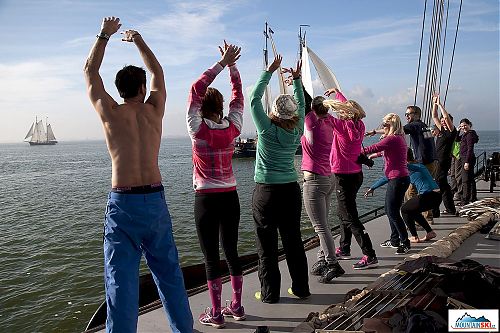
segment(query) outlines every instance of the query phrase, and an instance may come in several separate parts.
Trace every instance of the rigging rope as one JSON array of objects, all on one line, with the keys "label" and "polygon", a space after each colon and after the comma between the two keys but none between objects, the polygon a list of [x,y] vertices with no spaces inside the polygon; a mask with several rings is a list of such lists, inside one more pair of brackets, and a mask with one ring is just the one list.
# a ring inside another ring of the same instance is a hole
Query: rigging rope
[{"label": "rigging rope", "polygon": [[440,94],[441,90],[441,85],[443,70],[443,64],[445,55],[446,43],[447,31],[449,12],[449,6],[450,0],[448,0],[447,3],[446,17],[445,21],[445,25],[443,41],[443,51],[441,59],[441,67],[439,79],[438,87],[438,91]]},{"label": "rigging rope", "polygon": [[422,28],[421,35],[420,48],[419,52],[419,56],[417,72],[416,84],[415,89],[414,104],[412,105],[416,105],[417,97],[418,85],[420,69],[421,60],[422,52],[423,39],[424,35],[425,23],[426,14],[427,0],[425,0],[423,16]]},{"label": "rigging rope", "polygon": [[456,31],[455,35],[453,48],[450,65],[447,83],[446,88],[445,96],[444,99],[444,103],[446,103],[446,99],[448,91],[449,84],[451,75],[452,68],[454,56],[456,45],[457,38],[459,25],[461,14],[462,4],[462,0],[460,2],[460,4],[459,11],[457,21]]},{"label": "rigging rope", "polygon": [[[434,0],[431,19],[427,60],[421,105],[422,114],[421,119],[423,122],[429,124],[432,119],[432,97],[435,92],[440,92],[443,79],[444,61],[445,54],[450,4],[450,0],[447,0],[446,15],[444,10],[445,0]],[[427,0],[426,0],[424,6],[421,37],[414,100],[414,105],[417,105],[420,71],[424,36],[427,6]],[[441,98],[445,106],[450,81],[457,39],[463,0],[461,0],[459,9],[453,49],[450,64],[445,90],[444,98]],[[442,35],[443,21],[444,19],[444,33]]]}]

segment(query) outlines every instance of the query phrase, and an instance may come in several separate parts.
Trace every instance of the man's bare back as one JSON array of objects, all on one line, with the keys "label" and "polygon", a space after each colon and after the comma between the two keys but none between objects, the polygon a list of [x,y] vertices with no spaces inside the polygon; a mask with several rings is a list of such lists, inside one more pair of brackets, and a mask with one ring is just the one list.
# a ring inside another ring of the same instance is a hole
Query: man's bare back
[{"label": "man's bare back", "polygon": [[162,131],[162,119],[151,104],[143,103],[135,104],[122,104],[114,107],[107,111],[103,124],[107,145],[112,161],[112,187],[120,187],[138,186],[162,182],[158,164],[158,155]]},{"label": "man's bare back", "polygon": [[[132,94],[128,91],[130,84],[118,87],[120,94],[124,99],[124,104],[118,104],[105,90],[99,72],[99,68],[102,62],[107,41],[110,36],[118,31],[121,25],[118,18],[111,17],[104,19],[99,37],[91,51],[84,69],[90,99],[101,119],[110,156],[112,160],[112,187],[131,187],[147,185],[161,182],[161,176],[158,165],[158,155],[162,131],[162,120],[165,108],[166,92],[162,68],[152,52],[137,31],[129,30],[123,32],[123,41],[135,43],[146,66],[151,75],[151,92],[149,97],[145,102],[146,90],[144,72],[144,84],[139,86],[132,84]],[[117,82],[120,72],[125,72],[126,78],[122,81],[129,82],[131,76],[134,80],[145,71],[134,66],[128,66],[117,74]],[[134,74],[127,74],[130,70]]]}]

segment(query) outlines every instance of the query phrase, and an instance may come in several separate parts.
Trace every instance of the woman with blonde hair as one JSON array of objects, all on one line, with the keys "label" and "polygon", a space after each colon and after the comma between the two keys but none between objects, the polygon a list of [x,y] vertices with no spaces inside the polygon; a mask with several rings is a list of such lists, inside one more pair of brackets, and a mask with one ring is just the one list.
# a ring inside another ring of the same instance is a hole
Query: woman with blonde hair
[{"label": "woman with blonde hair", "polygon": [[[385,201],[385,211],[388,218],[391,231],[390,239],[380,243],[381,247],[386,247],[397,248],[396,254],[403,255],[409,251],[410,247],[410,243],[405,224],[400,213],[400,210],[403,203],[404,195],[409,186],[410,182],[409,173],[407,165],[407,145],[404,136],[404,131],[399,116],[394,113],[389,113],[383,119],[382,125],[384,133],[381,141],[364,149],[364,153],[371,154],[369,158],[380,157],[383,155],[385,163],[384,172],[388,180]],[[366,195],[373,192],[368,191]]]},{"label": "woman with blonde hair", "polygon": [[255,293],[255,297],[265,303],[275,303],[279,301],[281,278],[278,263],[278,232],[280,234],[292,283],[289,293],[301,298],[310,297],[307,260],[302,242],[300,228],[300,221],[302,202],[300,187],[297,181],[298,177],[294,163],[296,150],[303,132],[305,107],[304,96],[300,76],[300,62],[295,69],[288,69],[293,78],[294,97],[284,94],[278,96],[274,102],[272,110],[268,116],[264,110],[262,102],[262,97],[274,71],[280,67],[282,57],[278,55],[268,69],[262,73],[251,95],[251,113],[258,132],[258,139],[254,179],[256,183],[252,199],[253,216],[255,225],[256,241],[259,258],[259,267],[258,274],[261,286],[261,290]]},{"label": "woman with blonde hair", "polygon": [[331,173],[335,175],[333,179],[337,198],[341,235],[339,247],[335,251],[336,259],[350,259],[350,249],[353,234],[363,253],[361,260],[353,265],[353,269],[363,269],[375,267],[379,264],[370,238],[359,218],[356,203],[356,197],[363,181],[362,165],[358,161],[365,130],[365,126],[362,120],[366,114],[362,107],[355,101],[346,99],[338,89],[332,88],[324,93],[329,96],[335,93],[335,99],[323,101],[322,105],[333,110],[339,117],[329,116],[332,128],[332,144],[329,156]]}]

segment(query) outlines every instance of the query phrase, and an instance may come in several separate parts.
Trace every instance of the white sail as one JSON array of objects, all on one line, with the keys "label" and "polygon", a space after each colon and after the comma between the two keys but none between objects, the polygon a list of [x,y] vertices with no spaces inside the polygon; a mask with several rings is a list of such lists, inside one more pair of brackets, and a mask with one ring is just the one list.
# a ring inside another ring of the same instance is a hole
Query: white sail
[{"label": "white sail", "polygon": [[307,47],[308,54],[317,72],[321,82],[325,90],[336,87],[338,90],[342,90],[335,76],[331,70],[309,47]]},{"label": "white sail", "polygon": [[50,124],[48,124],[47,127],[47,141],[52,141],[56,140],[56,139]]},{"label": "white sail", "polygon": [[43,124],[41,120],[37,122],[34,129],[32,138],[31,138],[30,142],[41,142],[46,141],[46,134],[43,125]]},{"label": "white sail", "polygon": [[25,140],[29,138],[33,135],[33,131],[35,124],[36,123],[33,123],[30,128],[27,134],[24,139]]},{"label": "white sail", "polygon": [[[280,89],[280,94],[287,94],[287,86],[285,82],[284,76],[282,72],[282,68],[281,65],[280,65],[277,71],[278,73],[278,78]],[[271,45],[273,50],[273,52],[275,58],[278,54],[274,41],[272,37],[272,33],[270,33],[269,36],[270,36]]]},{"label": "white sail", "polygon": [[309,61],[309,57],[307,49],[308,48],[304,46],[303,48],[302,46],[302,56],[301,60],[302,66],[301,70],[302,82],[303,85],[308,94],[312,97],[314,97],[313,87],[312,82],[310,66]]},{"label": "white sail", "polygon": [[272,98],[270,86],[268,85],[265,90],[264,93],[264,109],[266,113],[267,114],[269,114],[271,112],[272,108]]}]

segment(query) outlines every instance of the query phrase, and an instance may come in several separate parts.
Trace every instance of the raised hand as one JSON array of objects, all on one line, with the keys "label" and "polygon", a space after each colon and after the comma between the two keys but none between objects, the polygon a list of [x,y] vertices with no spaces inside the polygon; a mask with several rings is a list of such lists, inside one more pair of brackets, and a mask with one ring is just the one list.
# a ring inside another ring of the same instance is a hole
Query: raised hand
[{"label": "raised hand", "polygon": [[338,91],[338,89],[336,88],[332,88],[328,89],[327,91],[325,91],[324,95],[329,96],[330,96],[330,95],[335,93],[335,95]]},{"label": "raised hand", "polygon": [[121,26],[120,21],[120,19],[115,17],[104,17],[101,26],[101,32],[106,34],[110,36],[117,32]]},{"label": "raised hand", "polygon": [[140,36],[142,36],[135,30],[129,30],[131,29],[121,32],[122,36],[123,34],[122,41],[129,42],[133,42],[134,38]]},{"label": "raised hand", "polygon": [[295,69],[291,68],[285,68],[283,69],[283,73],[291,73],[293,79],[299,78],[301,75],[301,60],[297,61],[297,64]]},{"label": "raised hand", "polygon": [[269,65],[267,70],[271,73],[272,73],[277,69],[280,67],[282,60],[282,56],[278,54],[277,54],[273,62]]},{"label": "raised hand", "polygon": [[434,93],[432,97],[432,100],[433,104],[439,104],[439,95],[438,93]]},{"label": "raised hand", "polygon": [[223,50],[221,46],[219,46],[219,50],[221,53],[222,57],[220,61],[219,62],[221,66],[232,65],[240,58],[241,54],[240,55],[241,49],[242,48],[231,44],[227,44],[225,40],[224,42],[224,48]]},{"label": "raised hand", "polygon": [[224,56],[224,52],[228,49],[229,45],[227,43],[225,39],[224,42],[224,49],[220,46],[218,46],[219,50],[221,54],[221,56]]}]

